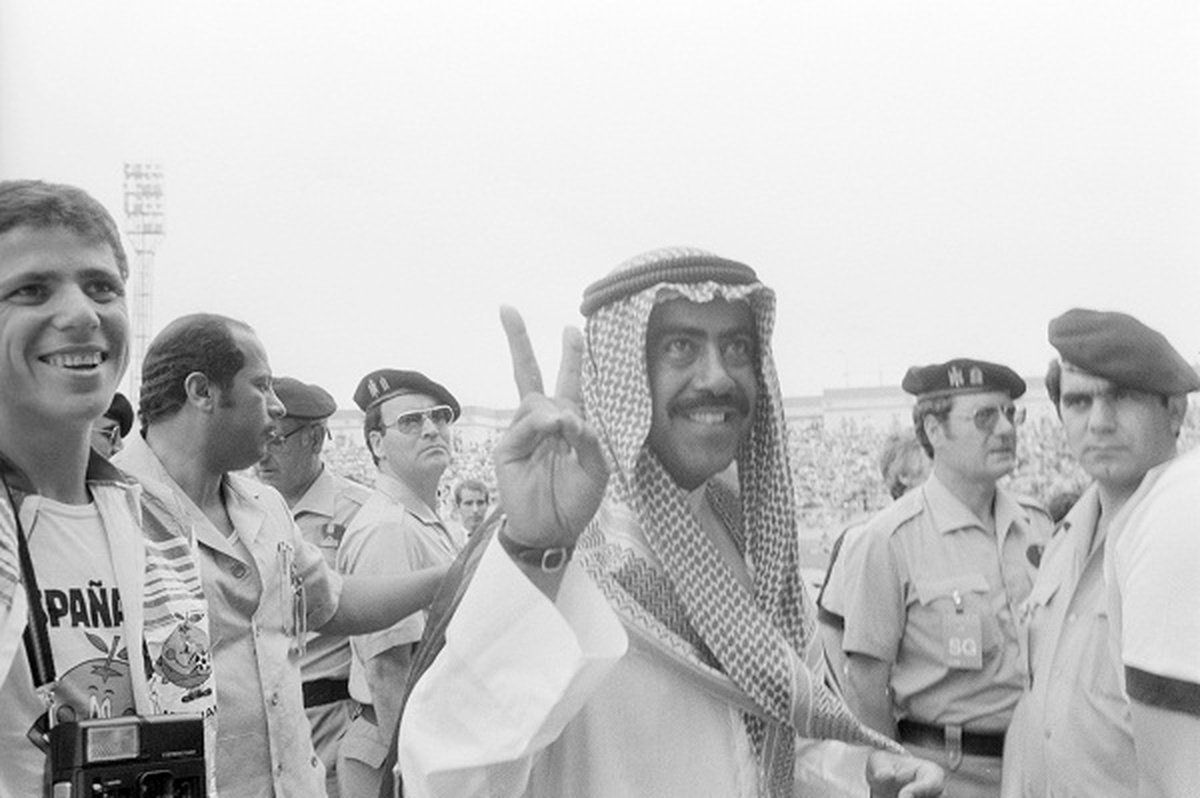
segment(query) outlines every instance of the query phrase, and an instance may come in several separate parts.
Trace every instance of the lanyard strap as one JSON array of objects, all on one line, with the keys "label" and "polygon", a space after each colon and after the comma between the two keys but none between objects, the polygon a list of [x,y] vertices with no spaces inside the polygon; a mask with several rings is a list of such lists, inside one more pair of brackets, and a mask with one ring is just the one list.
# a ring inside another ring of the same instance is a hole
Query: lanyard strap
[{"label": "lanyard strap", "polygon": [[8,482],[4,479],[4,486],[15,524],[21,577],[28,601],[30,617],[23,634],[23,641],[30,670],[36,688],[40,690],[54,684],[57,679],[49,637],[47,617],[41,601],[33,565],[20,516],[20,511]]}]

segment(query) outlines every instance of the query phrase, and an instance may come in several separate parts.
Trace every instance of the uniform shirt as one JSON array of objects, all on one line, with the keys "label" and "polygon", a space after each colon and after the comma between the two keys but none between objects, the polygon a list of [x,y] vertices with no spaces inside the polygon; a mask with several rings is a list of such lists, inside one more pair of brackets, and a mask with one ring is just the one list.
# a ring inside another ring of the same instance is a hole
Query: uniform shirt
[{"label": "uniform shirt", "polygon": [[1122,691],[1118,667],[1110,652],[1110,633],[1103,575],[1105,532],[1096,530],[1101,508],[1095,484],[1084,493],[1064,519],[1046,550],[1023,614],[1028,638],[1029,684],[1016,709],[1007,734],[1003,770],[1003,794],[1008,798],[1041,798],[1046,795],[1118,798],[1135,795],[1136,773],[1129,705]]},{"label": "uniform shirt", "polygon": [[[932,475],[924,485],[909,492],[869,521],[858,544],[845,553],[845,651],[866,654],[890,664],[895,716],[929,724],[958,725],[978,733],[1004,732],[1026,681],[1016,622],[1020,606],[1029,594],[1041,548],[1050,535],[1051,521],[1039,505],[998,487],[994,503],[995,535],[988,532],[974,514]],[[961,607],[963,614],[979,618],[982,641],[980,669],[951,668],[946,659],[946,622]]]},{"label": "uniform shirt", "polygon": [[[216,759],[218,789],[222,798],[277,796],[324,796],[324,767],[313,751],[300,685],[299,646],[307,628],[318,628],[336,613],[342,580],[325,562],[318,548],[303,540],[281,495],[272,488],[230,473],[223,476],[221,490],[236,533],[232,539],[219,532],[172,478],[141,436],[132,436],[116,462],[139,478],[146,490],[168,505],[192,526],[200,551],[204,591],[210,605],[219,715]],[[293,589],[293,582],[304,585],[302,593]]]},{"label": "uniform shirt", "polygon": [[[445,523],[401,481],[381,472],[373,493],[348,527],[337,558],[339,572],[346,574],[398,575],[452,562],[465,543],[466,533],[460,524]],[[418,642],[423,634],[425,613],[420,611],[381,631],[351,638],[353,657],[349,687],[351,696],[360,703],[373,704],[365,670],[366,661],[395,646]]]},{"label": "uniform shirt", "polygon": [[[291,509],[291,513],[305,540],[318,546],[330,568],[336,568],[337,552],[348,524],[371,495],[369,488],[332,473],[328,467],[322,467],[320,474]],[[303,681],[325,678],[345,680],[349,678],[351,657],[349,639],[344,636],[310,632],[305,653],[300,661]]]}]

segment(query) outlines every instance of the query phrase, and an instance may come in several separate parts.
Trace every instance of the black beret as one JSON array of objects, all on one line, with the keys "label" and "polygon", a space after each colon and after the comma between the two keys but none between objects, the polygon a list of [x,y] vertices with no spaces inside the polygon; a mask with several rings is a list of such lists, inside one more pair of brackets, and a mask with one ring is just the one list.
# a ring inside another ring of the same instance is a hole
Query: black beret
[{"label": "black beret", "polygon": [[1016,372],[1005,366],[985,361],[966,358],[956,358],[944,363],[910,367],[902,380],[902,390],[919,397],[998,391],[1007,392],[1012,399],[1019,398],[1026,391],[1026,383]]},{"label": "black beret", "polygon": [[125,438],[131,431],[134,419],[134,412],[130,402],[122,393],[116,392],[109,407],[103,415],[108,418],[118,422],[121,437]]},{"label": "black beret", "polygon": [[442,403],[451,407],[455,420],[459,417],[461,409],[457,400],[445,387],[416,371],[392,369],[379,369],[368,374],[361,379],[353,398],[357,406],[364,411],[395,396],[417,393],[427,395]]},{"label": "black beret", "polygon": [[1200,389],[1200,375],[1168,341],[1165,336],[1125,313],[1074,308],[1050,321],[1048,327],[1048,341],[1058,352],[1063,361],[1090,373],[1126,387],[1163,395],[1183,394]]},{"label": "black beret", "polygon": [[304,420],[313,420],[324,419],[332,415],[337,408],[334,398],[322,388],[314,384],[307,384],[290,377],[276,377],[273,382],[275,392],[285,407],[286,417]]}]

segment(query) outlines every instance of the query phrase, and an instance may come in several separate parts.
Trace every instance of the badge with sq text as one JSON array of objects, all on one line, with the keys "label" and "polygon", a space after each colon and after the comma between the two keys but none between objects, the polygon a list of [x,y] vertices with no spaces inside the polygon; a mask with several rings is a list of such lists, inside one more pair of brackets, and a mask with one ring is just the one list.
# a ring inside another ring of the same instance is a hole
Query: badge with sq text
[{"label": "badge with sq text", "polygon": [[943,615],[943,639],[945,663],[950,669],[975,670],[982,670],[982,623],[978,613],[968,612],[951,612]]}]

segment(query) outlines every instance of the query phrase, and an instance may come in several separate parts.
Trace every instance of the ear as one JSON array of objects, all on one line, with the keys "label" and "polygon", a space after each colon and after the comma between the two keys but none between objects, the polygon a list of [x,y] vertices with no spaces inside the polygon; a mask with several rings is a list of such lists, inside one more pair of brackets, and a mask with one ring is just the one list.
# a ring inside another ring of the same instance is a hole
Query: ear
[{"label": "ear", "polygon": [[371,453],[380,460],[385,460],[386,456],[382,449],[382,445],[383,433],[378,430],[372,430],[368,432],[368,443]]},{"label": "ear", "polygon": [[936,443],[940,441],[944,436],[944,430],[942,422],[935,416],[930,414],[924,416],[922,421],[925,434],[931,445],[936,447]]},{"label": "ear", "polygon": [[184,380],[184,386],[187,402],[207,411],[215,405],[219,390],[206,374],[199,372],[190,372]]},{"label": "ear", "polygon": [[1188,404],[1188,398],[1187,394],[1170,395],[1167,400],[1167,410],[1171,425],[1171,429],[1174,436],[1178,437],[1184,422],[1186,416]]}]

